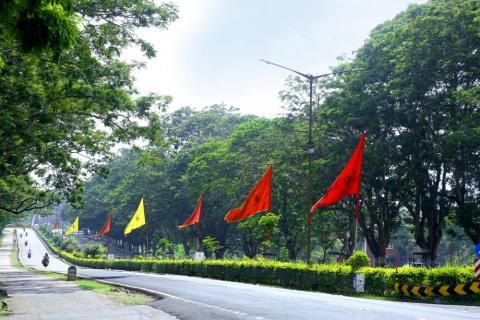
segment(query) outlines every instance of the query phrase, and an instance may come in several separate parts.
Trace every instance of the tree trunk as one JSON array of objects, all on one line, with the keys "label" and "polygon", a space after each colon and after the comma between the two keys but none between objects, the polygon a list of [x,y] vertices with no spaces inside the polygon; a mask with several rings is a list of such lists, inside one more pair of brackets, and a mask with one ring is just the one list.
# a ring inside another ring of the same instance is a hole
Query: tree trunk
[{"label": "tree trunk", "polygon": [[184,249],[185,255],[186,256],[190,256],[191,246],[191,244],[189,242],[185,241],[181,243],[183,244],[182,245]]}]

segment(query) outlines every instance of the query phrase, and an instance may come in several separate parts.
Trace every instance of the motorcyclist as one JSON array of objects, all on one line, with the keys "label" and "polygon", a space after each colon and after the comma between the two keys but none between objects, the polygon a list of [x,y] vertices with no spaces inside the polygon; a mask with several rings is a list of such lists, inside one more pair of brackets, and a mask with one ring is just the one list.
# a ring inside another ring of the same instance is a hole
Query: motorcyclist
[{"label": "motorcyclist", "polygon": [[26,232],[25,236],[26,234],[26,238],[28,236],[28,232]]},{"label": "motorcyclist", "polygon": [[28,252],[28,258],[31,258],[32,252],[31,254],[31,249],[29,249]]},{"label": "motorcyclist", "polygon": [[45,268],[49,265],[49,258],[48,253],[45,253],[44,257],[43,255],[42,263]]},{"label": "motorcyclist", "polygon": [[25,246],[29,245],[28,244],[28,240],[25,241]]}]

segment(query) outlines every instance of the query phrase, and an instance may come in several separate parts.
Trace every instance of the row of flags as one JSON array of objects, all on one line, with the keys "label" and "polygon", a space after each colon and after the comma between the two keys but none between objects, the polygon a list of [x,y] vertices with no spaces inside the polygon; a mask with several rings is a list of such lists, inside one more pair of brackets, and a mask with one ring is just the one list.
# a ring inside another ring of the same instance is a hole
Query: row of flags
[{"label": "row of flags", "polygon": [[[309,223],[314,211],[325,206],[329,206],[335,204],[345,197],[355,195],[356,197],[356,220],[359,217],[360,205],[359,199],[363,157],[366,135],[364,131],[354,152],[346,165],[329,188],[324,196],[315,203],[310,210],[308,216]],[[271,211],[272,168],[270,163],[264,175],[258,182],[250,192],[241,206],[231,210],[227,213],[224,219],[227,222],[237,222],[264,211]],[[125,237],[134,230],[146,225],[146,220],[143,196],[136,211],[127,225],[124,230]],[[197,206],[192,213],[179,228],[183,229],[191,225],[200,223],[200,218],[204,193],[202,192],[197,202]],[[112,209],[111,207],[104,226],[96,233],[97,237],[110,232],[112,217]],[[79,230],[79,217],[77,216],[64,235],[68,235]],[[53,229],[61,227],[58,217]]]}]

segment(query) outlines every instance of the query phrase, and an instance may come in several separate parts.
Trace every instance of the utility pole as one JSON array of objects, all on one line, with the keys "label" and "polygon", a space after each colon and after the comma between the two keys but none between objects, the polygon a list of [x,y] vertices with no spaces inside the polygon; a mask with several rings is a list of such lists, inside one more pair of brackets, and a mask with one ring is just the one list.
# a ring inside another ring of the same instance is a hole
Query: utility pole
[{"label": "utility pole", "polygon": [[[307,149],[307,159],[308,163],[307,172],[307,205],[308,211],[312,206],[312,169],[313,155],[315,151],[312,134],[313,124],[313,84],[317,79],[334,75],[347,73],[361,70],[363,69],[352,69],[343,71],[339,71],[323,74],[318,75],[306,74],[298,71],[266,60],[261,59],[259,60],[267,64],[273,65],[280,68],[288,70],[305,78],[309,81],[309,112],[308,110],[309,120],[308,141],[306,145]],[[311,254],[312,250],[311,237],[311,219],[307,219],[307,263],[311,265]]]}]

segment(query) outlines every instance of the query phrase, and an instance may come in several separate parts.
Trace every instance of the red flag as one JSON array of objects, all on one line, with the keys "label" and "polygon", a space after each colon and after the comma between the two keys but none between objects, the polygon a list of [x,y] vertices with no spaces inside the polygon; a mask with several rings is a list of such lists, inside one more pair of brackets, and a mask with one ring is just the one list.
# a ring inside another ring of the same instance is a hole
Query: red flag
[{"label": "red flag", "polygon": [[53,227],[52,226],[52,230],[60,229],[60,220],[59,216],[57,216],[56,221]]},{"label": "red flag", "polygon": [[195,224],[200,222],[200,217],[202,205],[202,201],[204,193],[202,192],[197,202],[197,205],[195,209],[192,213],[185,221],[182,225],[177,228],[182,229],[187,227],[190,225]]},{"label": "red flag", "polygon": [[109,233],[111,228],[112,213],[112,209],[111,207],[105,223],[103,227],[97,232],[96,236],[100,236],[106,233]]},{"label": "red flag", "polygon": [[257,184],[250,192],[245,201],[239,208],[233,209],[228,212],[224,219],[228,222],[235,222],[240,221],[259,212],[267,210],[270,211],[271,209],[271,197],[272,175],[272,165],[269,165],[263,177]]},{"label": "red flag", "polygon": [[312,214],[315,210],[324,206],[332,205],[338,202],[344,197],[352,195],[357,195],[357,203],[356,218],[358,218],[359,210],[359,201],[360,185],[362,166],[363,155],[366,133],[363,132],[359,142],[353,154],[344,168],[325,194],[310,210],[308,217],[309,221]]}]

